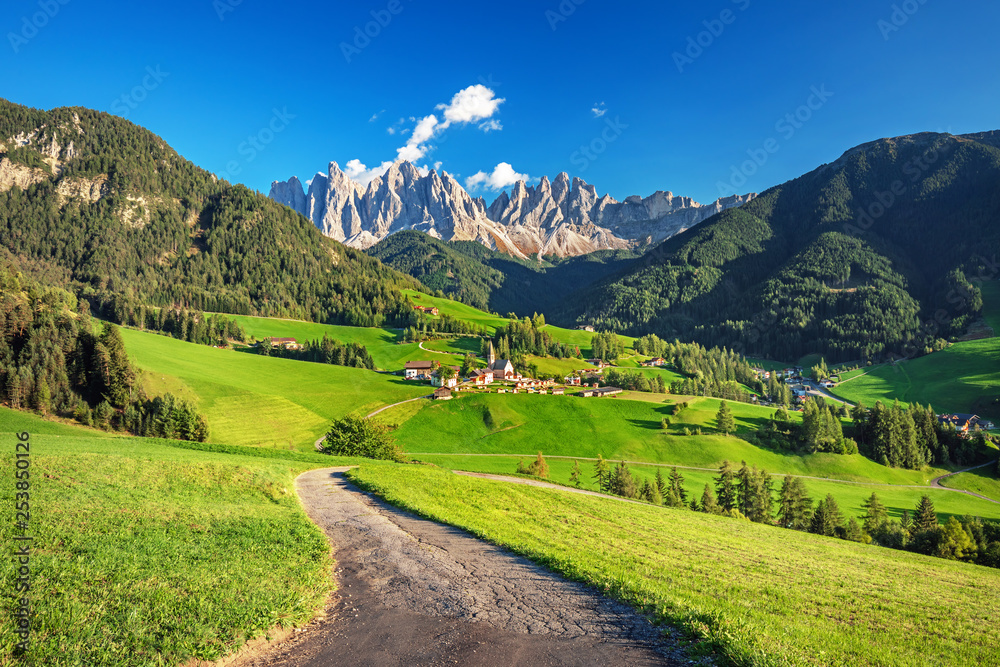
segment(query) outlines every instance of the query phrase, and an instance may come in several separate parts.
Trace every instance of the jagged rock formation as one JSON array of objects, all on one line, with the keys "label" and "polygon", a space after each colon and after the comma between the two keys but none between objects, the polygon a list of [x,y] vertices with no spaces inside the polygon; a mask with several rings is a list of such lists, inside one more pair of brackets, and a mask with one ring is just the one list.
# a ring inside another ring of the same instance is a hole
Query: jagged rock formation
[{"label": "jagged rock formation", "polygon": [[334,161],[326,174],[316,174],[306,194],[297,178],[272,183],[271,197],[310,218],[326,235],[353,247],[367,248],[398,230],[418,230],[443,240],[475,240],[489,247],[523,257],[530,254],[579,255],[603,249],[622,249],[664,240],[725,209],[748,202],[754,195],[733,196],[704,206],[686,197],[675,197],[669,192],[657,192],[644,199],[633,195],[621,203],[606,195],[598,198],[595,187],[561,172],[552,183],[545,176],[536,187],[518,181],[509,195],[504,191],[488,208],[483,198],[472,198],[450,174],[432,170],[423,175],[410,162],[402,161],[393,164],[383,176],[375,178],[366,188],[349,178]]}]

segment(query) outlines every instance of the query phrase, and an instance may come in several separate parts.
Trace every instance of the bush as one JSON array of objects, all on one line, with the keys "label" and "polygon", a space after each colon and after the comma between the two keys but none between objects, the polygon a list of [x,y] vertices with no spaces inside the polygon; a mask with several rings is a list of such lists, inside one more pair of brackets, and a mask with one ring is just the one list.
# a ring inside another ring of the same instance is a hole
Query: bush
[{"label": "bush", "polygon": [[367,418],[346,416],[333,422],[322,444],[324,453],[340,456],[355,456],[399,462],[406,462],[406,457],[395,442],[391,432],[395,428]]}]

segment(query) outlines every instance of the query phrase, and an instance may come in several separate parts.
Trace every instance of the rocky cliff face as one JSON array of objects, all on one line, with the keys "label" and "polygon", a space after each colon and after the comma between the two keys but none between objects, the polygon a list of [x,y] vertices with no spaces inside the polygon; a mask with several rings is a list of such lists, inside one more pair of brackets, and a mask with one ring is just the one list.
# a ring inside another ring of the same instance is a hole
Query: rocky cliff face
[{"label": "rocky cliff face", "polygon": [[754,195],[733,196],[704,206],[691,199],[660,191],[643,199],[635,195],[620,203],[607,195],[598,197],[595,187],[577,178],[571,179],[563,172],[551,182],[545,176],[536,187],[517,181],[509,195],[504,191],[489,207],[481,197],[473,199],[451,175],[432,170],[423,176],[410,162],[399,161],[365,188],[350,179],[334,161],[326,174],[316,174],[306,194],[297,178],[272,183],[271,197],[310,218],[326,235],[358,248],[366,248],[397,231],[407,229],[423,231],[442,240],[476,240],[489,247],[520,256],[535,254],[578,255],[604,249],[622,249],[666,239],[725,209],[748,202]]}]

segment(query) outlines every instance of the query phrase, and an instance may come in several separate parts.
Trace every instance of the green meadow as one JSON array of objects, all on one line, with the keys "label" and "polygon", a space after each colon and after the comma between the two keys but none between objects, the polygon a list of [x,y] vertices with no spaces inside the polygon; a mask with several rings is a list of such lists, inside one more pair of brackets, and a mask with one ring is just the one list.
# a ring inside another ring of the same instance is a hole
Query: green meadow
[{"label": "green meadow", "polygon": [[[491,336],[498,327],[504,326],[510,321],[507,317],[490,314],[459,302],[447,299],[434,297],[412,290],[401,290],[415,305],[437,307],[440,313],[484,327]],[[588,356],[592,353],[591,345],[594,334],[583,330],[569,329],[562,328],[546,324],[543,330],[556,340],[571,345],[579,346],[584,356]],[[620,336],[626,346],[632,345],[636,339],[626,336]]]},{"label": "green meadow", "polygon": [[735,665],[1000,665],[1000,629],[992,620],[1000,590],[1000,577],[994,570],[697,513],[621,502],[565,492],[463,477],[429,467],[365,465],[349,473],[353,480],[392,503],[435,520],[452,524],[637,606],[660,620],[679,626],[700,641],[700,651],[719,653]]},{"label": "green meadow", "polygon": [[[956,343],[941,351],[913,359],[867,369],[867,374],[835,387],[833,393],[855,403],[861,401],[869,407],[879,400],[887,404],[898,398],[903,403],[931,404],[938,412],[974,413],[1000,421],[1000,315],[1000,282],[990,281],[982,284],[984,319],[994,331],[994,337]],[[857,371],[847,376],[859,375]]]},{"label": "green meadow", "polygon": [[[244,316],[229,315],[230,318],[242,326],[248,335],[260,340],[271,337],[283,337],[294,338],[300,342],[322,339],[324,335],[345,343],[356,343],[366,346],[377,368],[396,371],[402,369],[407,361],[422,359],[429,359],[441,362],[455,363],[453,355],[432,353],[419,349],[418,343],[400,343],[401,335],[400,330],[385,328],[368,328],[320,324],[302,321]],[[456,348],[445,351],[461,351]],[[424,346],[430,348],[429,343]]]},{"label": "green meadow", "polygon": [[194,402],[209,421],[210,440],[230,444],[305,450],[311,450],[316,439],[325,433],[331,420],[349,413],[365,414],[383,406],[429,393],[429,387],[408,382],[397,376],[360,369],[267,357],[245,352],[195,345],[152,333],[121,329],[130,356],[143,373],[143,384],[151,395],[171,392]]},{"label": "green meadow", "polygon": [[[321,531],[308,520],[294,493],[294,477],[311,468],[336,464],[330,457],[234,447],[219,448],[239,454],[192,450],[187,445],[211,450],[212,445],[188,445],[171,441],[112,436],[1,408],[0,429],[5,433],[2,460],[9,471],[13,468],[15,432],[30,432],[30,533],[33,537],[31,564],[32,645],[18,665],[176,665],[194,659],[215,660],[276,627],[292,627],[310,620],[332,590],[330,549]],[[12,477],[6,476],[0,502],[2,543],[14,545]],[[0,623],[0,664],[8,664],[16,641],[11,622]],[[13,582],[14,560],[0,560],[0,579]]]}]

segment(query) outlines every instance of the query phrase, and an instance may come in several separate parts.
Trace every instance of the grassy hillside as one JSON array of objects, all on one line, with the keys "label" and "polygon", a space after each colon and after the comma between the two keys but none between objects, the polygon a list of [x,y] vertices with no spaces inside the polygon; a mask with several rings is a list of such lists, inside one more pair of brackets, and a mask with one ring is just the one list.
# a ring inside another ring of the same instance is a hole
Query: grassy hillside
[{"label": "grassy hillside", "polygon": [[[305,321],[243,316],[228,316],[242,326],[247,334],[261,340],[268,337],[292,337],[299,341],[320,340],[325,335],[345,343],[355,342],[364,345],[368,350],[377,368],[394,371],[402,369],[407,361],[422,359],[431,359],[443,362],[456,363],[451,355],[433,354],[420,349],[416,343],[399,344],[401,332],[397,329],[381,328],[371,328],[318,324]],[[424,343],[429,348],[430,344]]]},{"label": "grassy hillside", "polygon": [[[486,328],[487,332],[491,334],[499,327],[505,326],[509,321],[504,313],[499,317],[455,301],[434,297],[412,290],[402,290],[402,293],[406,296],[416,305],[437,307],[439,312]],[[556,340],[571,345],[579,346],[585,357],[591,353],[591,344],[594,334],[583,330],[560,328],[547,324],[543,330]],[[623,341],[627,347],[632,345],[636,339],[626,336],[621,336]]]},{"label": "grassy hillside", "polygon": [[[293,478],[309,468],[335,464],[330,457],[270,452],[287,458],[266,458],[190,450],[170,441],[113,437],[0,408],[0,429],[7,434],[27,430],[30,434],[32,577],[33,644],[22,665],[173,665],[195,658],[214,660],[251,638],[262,636],[272,627],[302,624],[321,606],[331,588],[329,547],[322,533],[308,520],[295,496]],[[13,494],[0,494],[0,541],[13,545]],[[0,623],[0,664],[9,664],[15,640],[10,622]],[[13,469],[13,437],[7,435],[1,458],[8,469]],[[12,582],[14,560],[0,560],[0,580]]]},{"label": "grassy hillside", "polygon": [[832,392],[852,402],[863,401],[869,408],[877,400],[891,402],[897,398],[904,403],[915,402],[932,405],[939,412],[972,412],[995,419],[1000,419],[1000,338],[995,334],[1000,334],[1000,283],[993,281],[983,283],[984,316],[988,324],[994,328],[995,337],[971,341],[959,342],[939,352],[894,364],[869,369],[865,376],[840,384]]},{"label": "grassy hillside", "polygon": [[359,369],[257,356],[253,354],[196,345],[150,333],[121,329],[129,355],[144,373],[143,382],[150,394],[172,392],[194,401],[210,423],[210,440],[241,445],[253,445],[310,451],[314,441],[326,431],[331,420],[351,412],[367,413],[382,406],[428,393],[428,388],[404,381],[401,377]]},{"label": "grassy hillside", "polygon": [[626,600],[661,619],[681,626],[742,665],[831,665],[1000,665],[1000,629],[990,620],[1000,589],[1000,578],[993,570],[690,512],[637,505],[555,491],[466,478],[427,468],[364,466],[349,474],[354,480],[393,503],[434,519],[450,523]]}]

